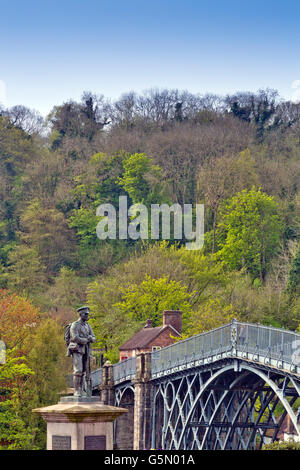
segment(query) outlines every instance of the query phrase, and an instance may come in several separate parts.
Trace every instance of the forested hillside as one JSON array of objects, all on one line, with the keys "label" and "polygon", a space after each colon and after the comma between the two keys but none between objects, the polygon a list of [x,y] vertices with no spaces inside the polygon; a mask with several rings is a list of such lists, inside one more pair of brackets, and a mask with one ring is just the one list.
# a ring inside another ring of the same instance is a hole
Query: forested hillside
[{"label": "forested hillside", "polygon": [[[91,322],[98,341],[96,346],[103,348],[111,361],[118,361],[118,347],[151,318],[154,326],[161,324],[163,309],[180,308],[183,312],[183,333],[189,336],[223,324],[234,318],[292,329],[300,328],[300,104],[282,101],[276,91],[267,89],[252,93],[239,93],[229,96],[199,95],[173,90],[150,90],[140,95],[130,92],[114,103],[104,97],[85,92],[81,102],[70,101],[55,107],[46,119],[21,105],[0,112],[0,337],[7,343],[9,358],[0,378],[0,391],[7,421],[17,414],[16,435],[3,437],[2,446],[25,446],[34,439],[35,446],[41,445],[41,432],[30,412],[34,406],[50,403],[61,389],[67,366],[64,358],[63,325],[76,318],[75,308],[86,303],[91,307]],[[182,241],[100,240],[96,234],[96,208],[103,203],[111,203],[117,208],[120,195],[127,195],[129,203],[142,203],[149,207],[153,203],[205,204],[205,243],[202,250],[187,251]]]}]

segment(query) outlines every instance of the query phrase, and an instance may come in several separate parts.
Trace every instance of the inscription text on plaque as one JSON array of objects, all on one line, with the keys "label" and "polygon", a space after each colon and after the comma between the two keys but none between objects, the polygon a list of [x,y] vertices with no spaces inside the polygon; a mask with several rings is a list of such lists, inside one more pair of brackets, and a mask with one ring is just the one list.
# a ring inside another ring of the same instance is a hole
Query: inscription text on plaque
[{"label": "inscription text on plaque", "polygon": [[102,435],[98,436],[85,436],[84,449],[85,450],[106,450],[106,436]]},{"label": "inscription text on plaque", "polygon": [[71,450],[71,436],[65,436],[53,435],[52,438],[52,450]]}]

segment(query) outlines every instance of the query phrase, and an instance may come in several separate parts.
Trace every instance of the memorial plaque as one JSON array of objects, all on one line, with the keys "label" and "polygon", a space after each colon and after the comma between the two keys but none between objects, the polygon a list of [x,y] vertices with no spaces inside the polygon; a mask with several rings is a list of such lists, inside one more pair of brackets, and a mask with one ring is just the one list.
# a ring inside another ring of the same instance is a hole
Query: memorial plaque
[{"label": "memorial plaque", "polygon": [[71,450],[71,436],[65,436],[53,435],[52,438],[52,450]]},{"label": "memorial plaque", "polygon": [[106,436],[102,435],[103,436],[85,436],[84,449],[85,450],[106,450]]}]

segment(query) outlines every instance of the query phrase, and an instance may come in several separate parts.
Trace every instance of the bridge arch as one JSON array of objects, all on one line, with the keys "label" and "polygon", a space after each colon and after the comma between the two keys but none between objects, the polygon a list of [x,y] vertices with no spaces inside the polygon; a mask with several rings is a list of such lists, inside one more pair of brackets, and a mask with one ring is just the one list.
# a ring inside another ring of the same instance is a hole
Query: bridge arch
[{"label": "bridge arch", "polygon": [[[295,412],[300,403],[295,401],[300,397],[300,333],[257,324],[249,324],[234,320],[230,323],[149,353],[141,353],[120,363],[104,366],[102,371],[93,371],[92,382],[95,390],[98,386],[103,403],[132,407],[132,419],[134,415],[134,449],[161,449],[244,449],[261,447],[266,438],[273,441],[278,437],[285,419],[289,420],[299,437],[300,406],[296,417]],[[128,423],[126,424],[120,427],[128,434]]]},{"label": "bridge arch", "polygon": [[118,387],[115,392],[115,401],[114,405],[120,407],[126,408],[128,412],[123,414],[114,424],[114,448],[117,450],[133,450],[134,434],[134,411],[135,391],[133,386],[129,383]]},{"label": "bridge arch", "polygon": [[[281,371],[271,373],[262,370],[256,365],[247,364],[233,359],[230,364],[211,372],[209,378],[199,371],[178,377],[169,377],[167,381],[160,383],[154,397],[153,425],[155,428],[155,410],[159,400],[164,402],[165,407],[161,443],[163,449],[243,449],[260,448],[266,439],[266,434],[268,430],[270,440],[275,440],[281,425],[288,415],[299,437],[300,433],[295,413],[292,407],[299,395],[299,385],[294,379],[284,375]],[[167,399],[166,391],[170,390],[171,382],[173,391],[176,383],[176,392],[171,407]],[[281,418],[276,420],[276,406],[282,406]],[[157,435],[153,440],[153,448],[157,443]]]}]

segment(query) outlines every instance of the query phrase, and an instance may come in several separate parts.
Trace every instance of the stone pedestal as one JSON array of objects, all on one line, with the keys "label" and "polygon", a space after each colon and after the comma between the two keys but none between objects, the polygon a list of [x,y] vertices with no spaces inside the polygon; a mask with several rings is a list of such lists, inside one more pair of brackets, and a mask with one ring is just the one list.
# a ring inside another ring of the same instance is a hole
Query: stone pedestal
[{"label": "stone pedestal", "polygon": [[113,450],[113,421],[119,416],[127,411],[127,409],[102,404],[98,397],[78,397],[70,396],[61,398],[59,403],[55,405],[34,409],[33,412],[41,415],[47,423],[47,450]]},{"label": "stone pedestal", "polygon": [[134,445],[133,449],[136,450],[151,449],[151,433],[153,405],[153,392],[152,388],[153,386],[150,380],[151,376],[151,353],[142,353],[137,355],[137,371],[135,377],[132,381],[135,387],[134,398]]}]

